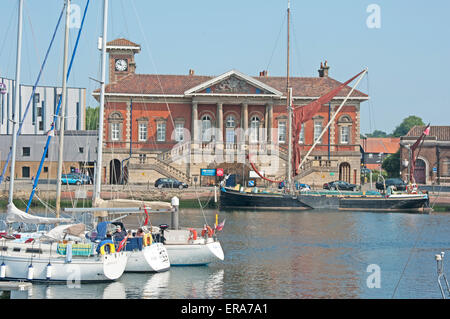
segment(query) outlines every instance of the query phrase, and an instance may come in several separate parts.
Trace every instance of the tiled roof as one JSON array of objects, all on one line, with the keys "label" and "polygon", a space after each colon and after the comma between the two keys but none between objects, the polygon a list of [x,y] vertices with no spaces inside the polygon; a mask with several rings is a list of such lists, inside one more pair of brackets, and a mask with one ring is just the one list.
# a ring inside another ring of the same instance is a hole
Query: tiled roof
[{"label": "tiled roof", "polygon": [[[439,141],[450,141],[450,126],[430,126],[430,132],[428,136],[437,137],[435,138]],[[406,137],[419,137],[424,131],[426,127],[427,126],[415,126],[407,133]]]},{"label": "tiled roof", "polygon": [[397,152],[400,146],[400,138],[367,138],[365,144],[363,146],[365,153],[377,153],[392,154]]},{"label": "tiled roof", "polygon": [[[114,83],[106,85],[106,93],[123,93],[146,94],[170,94],[181,95],[187,90],[207,81],[215,78],[215,76],[183,75],[167,75],[145,74],[130,74]],[[318,97],[328,92],[342,83],[329,77],[320,78],[306,77],[290,77],[290,85],[293,90],[293,96],[300,97]],[[283,93],[286,91],[286,77],[253,77],[254,79],[263,83]],[[367,98],[367,95],[357,90],[352,93],[352,97],[358,97]],[[346,96],[351,88],[347,86],[336,96],[341,97]]]},{"label": "tiled roof", "polygon": [[107,42],[107,46],[129,46],[140,47],[140,45],[132,42],[126,39],[122,38],[118,38],[118,39],[113,40],[109,42]]}]

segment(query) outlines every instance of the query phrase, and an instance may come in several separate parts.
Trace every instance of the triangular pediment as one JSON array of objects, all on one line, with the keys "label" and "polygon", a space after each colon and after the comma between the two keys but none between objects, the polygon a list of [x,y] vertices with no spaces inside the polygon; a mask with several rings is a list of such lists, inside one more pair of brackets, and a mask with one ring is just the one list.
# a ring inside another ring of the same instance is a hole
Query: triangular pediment
[{"label": "triangular pediment", "polygon": [[271,95],[282,96],[283,94],[277,90],[263,83],[236,70],[233,70],[198,85],[184,92],[185,95],[222,95],[226,94],[233,95]]}]

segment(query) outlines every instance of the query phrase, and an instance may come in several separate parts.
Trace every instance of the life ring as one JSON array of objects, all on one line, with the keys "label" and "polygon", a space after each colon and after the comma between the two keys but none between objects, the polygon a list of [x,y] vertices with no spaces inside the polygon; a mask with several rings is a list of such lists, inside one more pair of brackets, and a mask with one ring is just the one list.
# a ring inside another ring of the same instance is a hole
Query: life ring
[{"label": "life ring", "polygon": [[204,237],[205,237],[206,233],[208,234],[208,237],[212,237],[214,232],[212,228],[210,226],[206,226],[206,228],[203,228],[202,233],[201,231],[201,236]]},{"label": "life ring", "polygon": [[100,253],[101,255],[105,255],[106,254],[105,247],[105,246],[109,246],[110,247],[109,249],[109,253],[115,253],[115,247],[113,243],[107,243],[103,244],[100,248]]},{"label": "life ring", "polygon": [[150,246],[152,243],[152,235],[149,233],[148,233],[144,235],[143,240],[143,245],[146,246]]},{"label": "life ring", "polygon": [[189,240],[196,240],[197,238],[197,231],[195,229],[191,228],[189,229],[190,233],[188,241]]},{"label": "life ring", "polygon": [[212,237],[214,232],[213,229],[209,226],[207,226],[208,236],[208,237]]}]

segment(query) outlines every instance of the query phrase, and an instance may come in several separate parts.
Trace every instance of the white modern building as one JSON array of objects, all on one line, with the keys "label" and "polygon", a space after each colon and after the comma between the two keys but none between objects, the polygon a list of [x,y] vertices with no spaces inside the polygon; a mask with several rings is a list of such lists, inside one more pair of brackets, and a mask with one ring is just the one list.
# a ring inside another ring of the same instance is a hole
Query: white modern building
[{"label": "white modern building", "polygon": [[[44,134],[50,129],[62,90],[62,87],[44,86],[38,86],[35,91],[34,99],[30,101],[29,110],[24,121],[21,134],[32,134],[39,135]],[[66,109],[65,112],[66,116],[65,127],[66,130],[85,130],[85,124],[86,94],[86,88],[75,88],[69,87],[67,91]],[[15,80],[0,77],[0,85],[6,88],[4,94],[0,94],[0,134],[11,134],[12,130],[11,120],[14,103],[14,94]],[[32,93],[33,85],[25,85],[21,84],[19,91],[19,118],[22,119],[26,109]],[[56,129],[60,128],[57,120]]]}]

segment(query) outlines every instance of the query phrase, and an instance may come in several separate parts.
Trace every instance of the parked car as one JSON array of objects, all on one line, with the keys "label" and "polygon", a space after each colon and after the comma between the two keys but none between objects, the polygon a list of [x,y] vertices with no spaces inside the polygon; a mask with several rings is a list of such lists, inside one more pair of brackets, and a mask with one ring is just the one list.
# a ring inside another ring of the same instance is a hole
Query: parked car
[{"label": "parked car", "polygon": [[[302,190],[311,189],[311,187],[307,184],[296,182],[295,181],[295,186],[296,190]],[[280,189],[284,188],[287,181],[283,181],[279,183],[278,188]]]},{"label": "parked car", "polygon": [[92,176],[91,178],[90,176],[80,173],[71,173],[78,176],[83,180],[83,184],[92,184],[93,182]]},{"label": "parked car", "polygon": [[189,187],[188,186],[188,184],[181,182],[173,178],[159,178],[155,183],[155,187],[160,188],[160,189],[164,187],[171,188],[177,188],[181,189]]},{"label": "parked car", "polygon": [[77,174],[76,173],[72,173],[70,174],[63,174],[61,177],[61,183],[63,184],[76,185],[80,185],[85,183],[84,179]]},{"label": "parked car", "polygon": [[353,184],[343,181],[333,181],[331,182],[325,183],[323,186],[324,189],[333,190],[346,190],[353,191],[356,189],[357,185]]},{"label": "parked car", "polygon": [[404,182],[401,178],[392,178],[384,180],[386,181],[385,182],[384,184],[383,181],[380,181],[376,182],[376,189],[381,190],[385,190],[384,185],[385,184],[387,189],[390,186],[394,186],[396,190],[401,191],[402,191],[406,190],[407,184],[408,183]]}]

